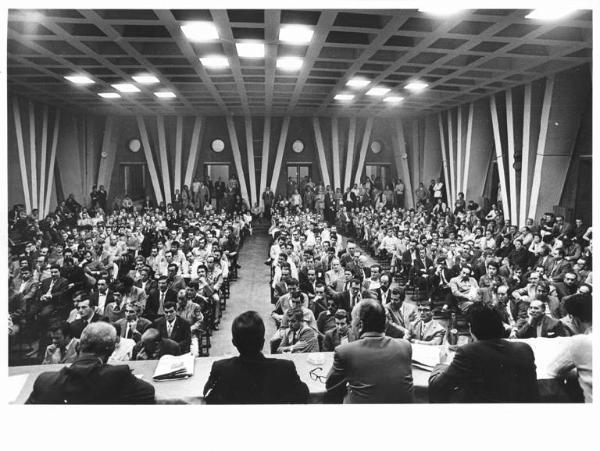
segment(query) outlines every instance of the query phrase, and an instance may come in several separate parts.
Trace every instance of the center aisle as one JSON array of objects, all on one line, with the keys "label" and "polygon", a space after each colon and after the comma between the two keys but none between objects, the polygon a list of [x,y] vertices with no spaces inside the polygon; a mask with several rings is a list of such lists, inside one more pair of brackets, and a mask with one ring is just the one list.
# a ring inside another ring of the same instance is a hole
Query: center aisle
[{"label": "center aisle", "polygon": [[234,319],[240,314],[249,310],[256,310],[263,319],[266,327],[264,353],[269,355],[269,340],[275,332],[275,326],[270,316],[273,306],[270,301],[270,268],[263,263],[266,259],[270,243],[270,236],[265,232],[258,232],[246,239],[240,253],[239,262],[242,268],[238,270],[238,279],[231,283],[230,297],[227,301],[227,307],[223,314],[219,330],[214,332],[211,341],[210,356],[221,356],[225,357],[237,355],[237,351],[231,341],[231,326]]}]

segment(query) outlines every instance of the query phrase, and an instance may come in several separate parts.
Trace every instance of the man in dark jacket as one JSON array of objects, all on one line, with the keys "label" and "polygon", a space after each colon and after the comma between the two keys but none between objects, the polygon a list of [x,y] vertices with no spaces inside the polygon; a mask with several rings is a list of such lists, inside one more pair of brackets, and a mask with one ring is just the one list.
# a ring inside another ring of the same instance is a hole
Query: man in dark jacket
[{"label": "man in dark jacket", "polygon": [[205,401],[210,404],[267,404],[306,403],[308,399],[308,388],[299,378],[294,363],[288,360],[267,358],[261,353],[264,343],[265,326],[257,312],[248,311],[235,318],[232,325],[232,342],[239,352],[240,356],[214,362],[211,371],[209,378],[204,388]]},{"label": "man in dark jacket", "polygon": [[117,338],[115,329],[112,325],[102,322],[98,322],[89,325],[83,330],[80,341],[80,352],[76,362],[55,372],[47,372],[40,374],[34,383],[33,390],[26,403],[31,404],[150,404],[155,403],[154,386],[134,376],[127,365],[107,365],[106,362],[114,350]]},{"label": "man in dark jacket", "polygon": [[429,394],[430,402],[465,402],[469,403],[482,402],[490,403],[495,402],[507,403],[512,402],[537,402],[539,397],[533,350],[525,343],[508,341],[503,339],[505,332],[500,315],[492,307],[478,303],[473,305],[469,312],[469,322],[475,342],[459,347],[450,365],[445,363],[446,358],[443,354],[441,361],[434,369],[429,379]]}]

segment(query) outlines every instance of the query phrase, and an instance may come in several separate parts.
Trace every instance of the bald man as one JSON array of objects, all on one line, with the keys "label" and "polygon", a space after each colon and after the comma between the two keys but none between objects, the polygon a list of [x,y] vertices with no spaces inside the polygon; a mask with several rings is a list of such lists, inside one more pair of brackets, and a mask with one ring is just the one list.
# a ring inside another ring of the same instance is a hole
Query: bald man
[{"label": "bald man", "polygon": [[116,329],[107,322],[95,322],[88,325],[82,332],[79,344],[80,348],[78,357],[69,367],[64,367],[59,371],[41,373],[34,383],[33,391],[25,403],[29,404],[155,404],[155,391],[152,385],[135,377],[127,365],[107,365],[106,363],[115,348],[117,337]]}]

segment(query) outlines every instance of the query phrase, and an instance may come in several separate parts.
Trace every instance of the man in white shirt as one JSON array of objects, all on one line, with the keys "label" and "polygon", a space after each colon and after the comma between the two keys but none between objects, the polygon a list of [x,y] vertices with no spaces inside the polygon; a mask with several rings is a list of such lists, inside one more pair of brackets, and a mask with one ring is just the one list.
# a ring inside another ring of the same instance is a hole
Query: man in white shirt
[{"label": "man in white shirt", "polygon": [[132,360],[132,352],[134,347],[136,343],[133,339],[129,338],[123,338],[121,335],[121,329],[119,324],[115,323],[113,325],[116,330],[116,337],[115,348],[113,352],[110,356],[107,362],[109,364],[118,364],[121,362]]}]

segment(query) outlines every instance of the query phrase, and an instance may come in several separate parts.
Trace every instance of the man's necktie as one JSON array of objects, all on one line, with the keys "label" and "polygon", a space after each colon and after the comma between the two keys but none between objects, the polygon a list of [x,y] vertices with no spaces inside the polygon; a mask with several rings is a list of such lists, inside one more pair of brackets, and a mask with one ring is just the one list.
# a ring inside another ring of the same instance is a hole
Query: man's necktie
[{"label": "man's necktie", "polygon": [[167,332],[169,339],[171,336],[173,327],[173,323],[171,322],[172,323],[167,323]]},{"label": "man's necktie", "polygon": [[127,328],[126,338],[131,339],[133,335],[133,325],[132,323],[128,323]]}]

